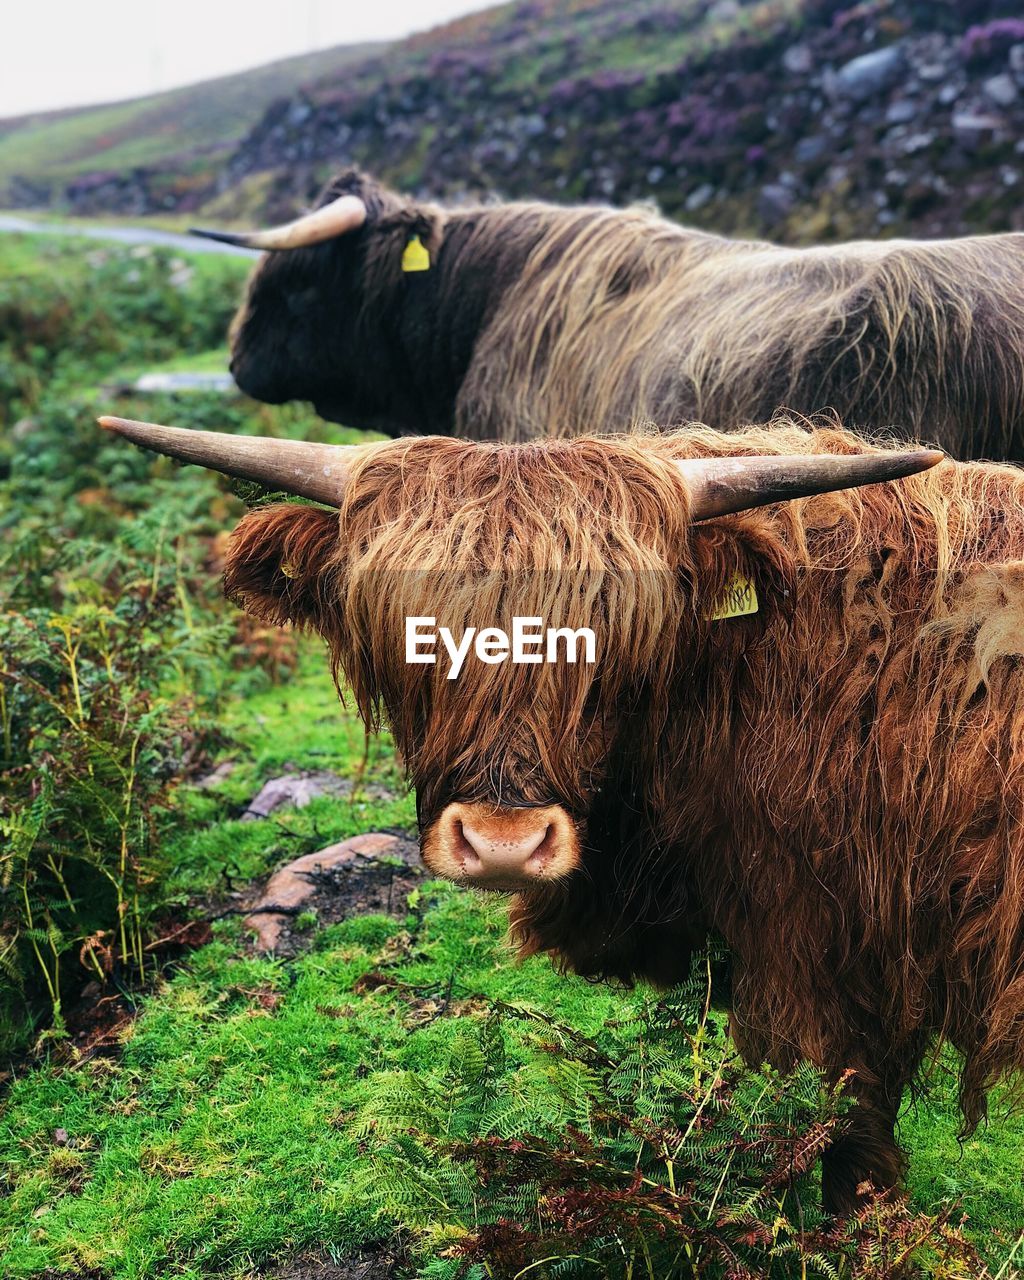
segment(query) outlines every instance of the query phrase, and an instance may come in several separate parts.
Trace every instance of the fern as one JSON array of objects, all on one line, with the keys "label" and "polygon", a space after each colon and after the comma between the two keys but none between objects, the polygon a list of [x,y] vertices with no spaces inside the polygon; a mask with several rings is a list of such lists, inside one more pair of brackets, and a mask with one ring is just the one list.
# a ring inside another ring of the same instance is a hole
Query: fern
[{"label": "fern", "polygon": [[383,1223],[414,1231],[423,1259],[422,1280],[587,1276],[623,1280],[756,1280],[912,1280],[982,1280],[987,1271],[947,1216],[916,1216],[899,1197],[880,1197],[848,1224],[831,1223],[817,1209],[816,1163],[853,1103],[806,1064],[789,1074],[743,1068],[709,1005],[710,957],[702,974],[666,999],[649,998],[636,1019],[608,1027],[594,1040],[536,1010],[500,1004],[474,1033],[463,1031],[432,1074],[387,1073],[373,1079],[353,1132],[371,1148],[366,1187],[371,1187]]}]

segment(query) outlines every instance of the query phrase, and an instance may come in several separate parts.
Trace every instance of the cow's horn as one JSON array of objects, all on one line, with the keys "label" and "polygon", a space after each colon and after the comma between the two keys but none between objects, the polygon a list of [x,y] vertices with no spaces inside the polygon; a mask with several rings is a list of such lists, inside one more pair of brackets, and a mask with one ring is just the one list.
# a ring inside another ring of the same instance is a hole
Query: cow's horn
[{"label": "cow's horn", "polygon": [[781,501],[902,478],[935,466],[945,455],[938,450],[921,449],[909,451],[854,455],[736,456],[679,460],[677,464],[690,490],[691,519],[700,521]]},{"label": "cow's horn", "polygon": [[345,446],[185,429],[108,416],[99,418],[100,425],[141,446],[186,462],[259,483],[272,490],[285,492],[336,507],[341,505],[349,472],[355,457],[363,451],[364,446]]},{"label": "cow's horn", "polygon": [[237,233],[191,228],[190,234],[233,245],[259,250],[287,250],[316,244],[345,234],[361,227],[367,219],[367,209],[363,199],[354,195],[342,195],[328,204],[284,225],[260,231]]}]

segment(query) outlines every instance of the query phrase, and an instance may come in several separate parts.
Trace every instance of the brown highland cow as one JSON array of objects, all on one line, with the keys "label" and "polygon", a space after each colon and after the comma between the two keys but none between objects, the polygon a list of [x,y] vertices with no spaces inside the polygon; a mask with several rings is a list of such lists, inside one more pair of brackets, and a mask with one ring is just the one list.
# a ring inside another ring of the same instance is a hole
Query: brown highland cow
[{"label": "brown highland cow", "polygon": [[[424,861],[432,871],[463,883],[512,890],[511,924],[524,952],[545,951],[579,974],[670,984],[686,974],[692,950],[714,929],[733,954],[732,1026],[745,1058],[785,1066],[805,1057],[835,1076],[852,1070],[859,1101],[848,1132],[825,1156],[824,1196],[832,1210],[853,1209],[864,1181],[888,1187],[901,1173],[893,1125],[904,1091],[937,1045],[950,1040],[963,1054],[961,1097],[966,1128],[980,1122],[991,1083],[1024,1064],[1024,474],[1003,465],[945,463],[896,483],[870,483],[930,466],[938,455],[869,445],[841,429],[785,421],[727,436],[705,428],[515,445],[423,438],[347,449],[183,431],[109,419],[106,425],[152,448],[341,507],[282,504],[251,512],[238,526],[227,558],[226,591],[260,619],[316,628],[369,726],[389,722],[417,791]],[[508,626],[518,616],[596,632],[597,663],[518,665],[469,657],[456,680],[439,665],[406,664],[406,619],[427,616],[450,628]],[[720,617],[738,579],[755,584],[757,612]]]},{"label": "brown highland cow", "polygon": [[1010,234],[937,242],[888,241],[803,249],[732,240],[679,226],[647,211],[526,203],[447,209],[402,197],[351,171],[327,188],[320,209],[288,227],[247,235],[202,233],[272,251],[257,266],[234,328],[232,369],[241,389],[264,401],[310,400],[325,418],[394,435],[427,431],[479,439],[525,439],[547,434],[552,422],[566,435],[624,430],[639,419],[667,428],[695,419],[725,430],[769,419],[781,405],[804,415],[832,407],[850,428],[897,427],[962,457],[1024,459],[1024,234]]}]

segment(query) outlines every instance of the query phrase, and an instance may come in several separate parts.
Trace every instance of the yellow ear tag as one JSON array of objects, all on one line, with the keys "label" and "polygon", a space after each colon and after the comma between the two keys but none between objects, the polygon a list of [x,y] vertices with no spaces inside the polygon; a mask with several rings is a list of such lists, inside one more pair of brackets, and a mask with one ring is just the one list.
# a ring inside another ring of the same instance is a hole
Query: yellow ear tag
[{"label": "yellow ear tag", "polygon": [[402,271],[408,273],[426,271],[430,269],[430,256],[428,251],[421,241],[419,235],[413,235],[406,245],[402,257]]},{"label": "yellow ear tag", "polygon": [[712,613],[708,616],[708,620],[714,621],[756,614],[759,608],[759,603],[754,583],[749,579],[737,573],[733,577]]},{"label": "yellow ear tag", "polygon": [[296,571],[294,566],[289,562],[283,562],[280,567],[281,574],[287,578],[292,579],[296,576]]}]

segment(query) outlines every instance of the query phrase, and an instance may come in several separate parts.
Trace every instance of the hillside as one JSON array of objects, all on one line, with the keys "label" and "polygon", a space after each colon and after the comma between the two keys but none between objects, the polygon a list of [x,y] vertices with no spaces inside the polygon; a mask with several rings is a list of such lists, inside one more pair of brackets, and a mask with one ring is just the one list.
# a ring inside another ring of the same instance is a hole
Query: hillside
[{"label": "hillside", "polygon": [[[314,198],[323,181],[343,165],[357,163],[404,190],[447,199],[534,196],[557,200],[656,201],[664,212],[698,226],[799,242],[863,235],[942,234],[1024,227],[1024,18],[1009,0],[645,0],[626,7],[613,0],[517,0],[373,51],[349,51],[349,61],[277,97],[231,150],[204,155],[200,142],[219,145],[196,125],[190,133],[195,149],[172,161],[138,164],[118,149],[103,153],[104,169],[42,191],[29,167],[8,184],[12,201],[56,200],[77,213],[185,211],[201,207],[208,219],[247,221],[288,216]],[[9,173],[16,136],[0,143],[0,176]],[[147,140],[136,130],[133,145],[144,150]],[[117,155],[123,168],[114,178],[110,162]],[[84,145],[74,163],[88,168]]]},{"label": "hillside", "polygon": [[409,43],[407,64],[372,84],[369,77],[327,82],[268,111],[230,161],[230,187],[273,178],[274,216],[312,197],[325,174],[352,160],[406,189],[451,198],[482,193],[623,203],[651,197],[671,216],[713,229],[799,241],[898,233],[936,235],[1020,227],[1024,145],[1024,21],[999,0],[674,0],[623,7],[609,0],[577,4],[531,0]]},{"label": "hillside", "polygon": [[[197,192],[206,194],[215,178],[218,163],[259,119],[269,103],[324,75],[337,75],[354,60],[363,61],[377,46],[363,44],[339,47],[278,61],[252,70],[150,96],[114,103],[0,120],[0,203],[41,206],[67,198],[72,205],[90,198],[96,207],[134,213],[149,212],[149,205],[169,201],[172,208],[185,207]],[[152,175],[142,194],[134,190],[140,173]]]}]

